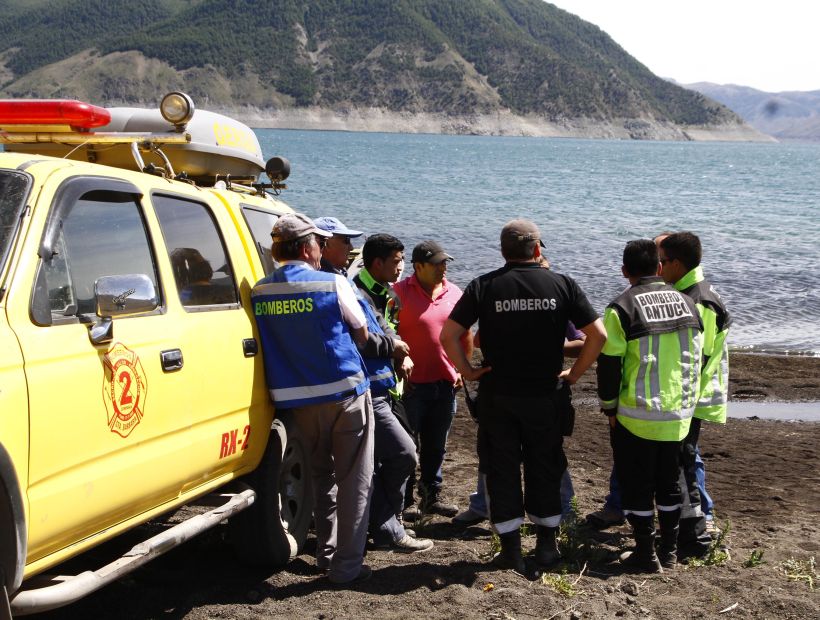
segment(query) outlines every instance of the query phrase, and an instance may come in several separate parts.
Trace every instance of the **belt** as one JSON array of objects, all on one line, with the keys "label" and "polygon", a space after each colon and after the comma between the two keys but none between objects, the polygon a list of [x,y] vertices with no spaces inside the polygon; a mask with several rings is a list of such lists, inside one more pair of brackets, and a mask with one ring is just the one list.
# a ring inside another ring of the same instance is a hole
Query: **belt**
[{"label": "belt", "polygon": [[348,398],[353,396],[357,396],[357,388],[352,388],[342,393],[341,393],[339,397],[339,400],[344,400]]}]

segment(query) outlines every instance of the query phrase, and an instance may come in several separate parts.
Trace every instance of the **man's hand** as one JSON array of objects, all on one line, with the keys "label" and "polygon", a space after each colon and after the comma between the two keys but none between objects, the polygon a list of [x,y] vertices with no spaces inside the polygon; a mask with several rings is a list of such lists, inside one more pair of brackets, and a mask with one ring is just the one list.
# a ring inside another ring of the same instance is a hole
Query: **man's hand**
[{"label": "man's hand", "polygon": [[457,380],[456,387],[460,387],[464,380],[473,381],[478,381],[483,375],[492,370],[491,366],[486,366],[478,368],[469,365],[459,376]]},{"label": "man's hand", "polygon": [[581,329],[585,336],[582,347],[578,354],[578,358],[570,369],[562,371],[557,378],[562,379],[572,385],[576,383],[584,373],[596,360],[606,341],[607,335],[601,319],[597,319]]},{"label": "man's hand", "polygon": [[399,379],[405,380],[409,380],[411,376],[414,366],[412,359],[408,356],[403,359],[400,366],[396,371]]},{"label": "man's hand", "polygon": [[601,413],[607,416],[607,420],[610,428],[614,429],[616,425],[616,417],[617,409],[601,409]]},{"label": "man's hand", "polygon": [[562,382],[562,380],[570,385],[574,385],[578,379],[571,376],[571,368],[562,371],[558,376],[558,380]]},{"label": "man's hand", "polygon": [[410,355],[410,350],[409,345],[405,342],[395,337],[394,342],[394,349],[392,357],[397,360],[402,360],[406,358]]}]

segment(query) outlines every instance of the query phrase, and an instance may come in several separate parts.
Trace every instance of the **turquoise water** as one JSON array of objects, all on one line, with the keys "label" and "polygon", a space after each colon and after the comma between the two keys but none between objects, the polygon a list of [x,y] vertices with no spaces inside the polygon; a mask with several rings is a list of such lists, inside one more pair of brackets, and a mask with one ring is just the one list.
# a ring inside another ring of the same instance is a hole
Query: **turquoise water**
[{"label": "turquoise water", "polygon": [[762,351],[820,354],[820,145],[650,142],[268,130],[257,130],[265,157],[282,154],[291,160],[292,172],[284,197],[293,207],[314,216],[335,215],[351,227],[371,233],[390,232],[403,240],[408,249],[424,238],[437,238],[456,259],[447,276],[459,285],[503,263],[498,250],[498,234],[504,222],[519,215],[535,220],[541,227],[553,267],[576,278],[599,311],[627,284],[620,274],[620,256],[626,240],[653,236],[664,230],[691,230],[700,236],[704,246],[704,269],[735,317],[730,346]]}]

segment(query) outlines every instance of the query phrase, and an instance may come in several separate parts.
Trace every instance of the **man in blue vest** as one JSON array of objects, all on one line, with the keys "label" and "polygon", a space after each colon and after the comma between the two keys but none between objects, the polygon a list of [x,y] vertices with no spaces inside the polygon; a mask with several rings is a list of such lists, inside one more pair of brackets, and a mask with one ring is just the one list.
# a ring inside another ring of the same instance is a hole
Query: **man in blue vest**
[{"label": "man in blue vest", "polygon": [[264,355],[266,378],[272,399],[277,408],[293,409],[295,421],[306,442],[310,457],[315,504],[314,515],[317,540],[317,566],[334,583],[348,583],[367,579],[372,571],[363,563],[373,471],[373,412],[367,375],[357,347],[366,344],[368,333],[366,318],[349,282],[342,276],[319,271],[322,246],[330,234],[316,227],[306,215],[295,213],[279,217],[272,230],[272,255],[282,266],[257,283],[250,295]]}]

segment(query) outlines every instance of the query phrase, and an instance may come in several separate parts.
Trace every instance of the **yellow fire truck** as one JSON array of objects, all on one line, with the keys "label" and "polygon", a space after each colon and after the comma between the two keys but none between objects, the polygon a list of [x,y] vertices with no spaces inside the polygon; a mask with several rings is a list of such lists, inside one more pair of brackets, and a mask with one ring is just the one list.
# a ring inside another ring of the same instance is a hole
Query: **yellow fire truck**
[{"label": "yellow fire truck", "polygon": [[[229,517],[230,539],[241,557],[255,564],[282,565],[295,554],[307,535],[312,509],[305,450],[287,416],[276,417],[267,392],[259,343],[249,301],[251,286],[273,268],[270,232],[276,217],[291,210],[277,198],[291,167],[279,156],[264,162],[258,141],[251,129],[225,116],[201,110],[182,92],[164,96],[159,109],[103,108],[72,100],[0,100],[0,269],[0,618],[42,611],[71,603]],[[189,519],[140,544],[107,565],[70,576],[48,574],[58,564],[151,519],[192,503],[202,505]]]}]

